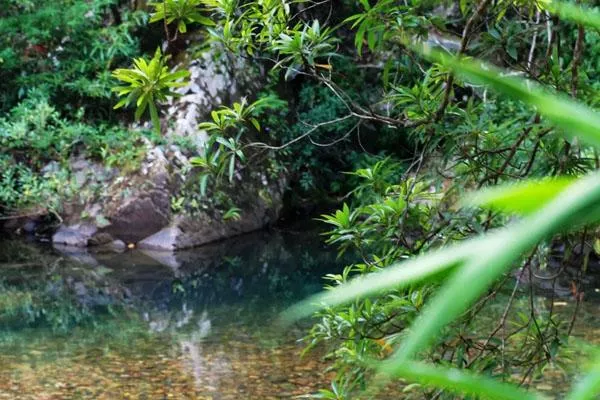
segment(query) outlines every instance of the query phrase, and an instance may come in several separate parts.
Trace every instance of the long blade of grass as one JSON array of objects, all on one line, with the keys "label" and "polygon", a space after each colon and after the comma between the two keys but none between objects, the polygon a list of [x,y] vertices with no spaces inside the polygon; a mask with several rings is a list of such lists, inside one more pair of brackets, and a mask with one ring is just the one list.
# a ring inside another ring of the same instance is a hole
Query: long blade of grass
[{"label": "long blade of grass", "polygon": [[559,15],[562,19],[566,20],[597,29],[600,29],[600,12],[596,9],[591,9],[587,7],[582,7],[578,5],[564,2],[554,1],[541,2],[542,7],[546,9],[551,13]]},{"label": "long blade of grass", "polygon": [[593,146],[600,147],[600,114],[587,106],[572,100],[566,96],[549,92],[541,86],[531,81],[511,75],[496,67],[482,62],[459,58],[426,46],[414,49],[421,52],[425,57],[448,67],[456,73],[466,79],[492,88],[496,91],[518,100],[522,101],[536,108],[537,112],[549,120],[556,126],[565,130],[565,135],[577,136],[583,141]]},{"label": "long blade of grass", "polygon": [[474,255],[473,250],[481,239],[472,239],[467,243],[462,243],[429,253],[423,256],[394,264],[378,272],[356,278],[343,285],[331,290],[313,296],[291,307],[283,313],[282,319],[285,324],[298,319],[312,315],[316,310],[330,306],[334,306],[346,303],[357,298],[374,294],[385,289],[405,287],[446,271],[459,265]]},{"label": "long blade of grass", "polygon": [[[409,260],[394,264],[379,272],[356,278],[345,284],[331,290],[317,294],[287,309],[282,316],[282,323],[288,323],[313,314],[316,310],[349,302],[357,298],[372,295],[387,289],[406,287],[455,268],[471,258],[484,254],[488,251],[489,242],[493,241],[491,247],[503,248],[503,241],[509,241],[514,233],[499,231],[493,236],[471,239],[465,242],[455,245]],[[573,209],[574,214],[580,215],[588,213],[593,208],[593,204],[579,212]],[[496,239],[497,235],[502,235]]]},{"label": "long blade of grass", "polygon": [[588,372],[583,379],[578,382],[567,396],[565,400],[580,400],[597,399],[600,392],[600,357],[596,357],[595,361],[592,367]]},{"label": "long blade of grass", "polygon": [[483,398],[495,400],[540,400],[546,398],[540,394],[535,392],[529,392],[510,384],[500,382],[494,379],[472,373],[462,372],[458,369],[436,366],[420,362],[411,362],[403,365],[396,370],[398,376],[406,379],[412,382],[417,382],[426,386],[430,386],[462,394],[470,394],[475,395],[479,398]]},{"label": "long blade of grass", "polygon": [[467,196],[463,202],[463,205],[484,207],[503,212],[522,214],[529,214],[538,210],[553,199],[575,181],[575,177],[562,177],[558,178],[532,179],[504,185],[487,188],[473,193]]}]

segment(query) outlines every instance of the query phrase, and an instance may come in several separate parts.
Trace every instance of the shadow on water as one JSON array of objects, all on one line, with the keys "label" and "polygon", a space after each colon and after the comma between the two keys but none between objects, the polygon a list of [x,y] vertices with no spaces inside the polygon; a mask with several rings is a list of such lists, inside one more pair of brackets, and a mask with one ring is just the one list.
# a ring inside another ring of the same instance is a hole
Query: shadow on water
[{"label": "shadow on water", "polygon": [[341,268],[335,253],[325,247],[316,231],[301,234],[290,232],[258,232],[192,250],[170,253],[135,250],[119,253],[43,247],[18,241],[4,242],[0,250],[1,288],[0,305],[0,398],[215,398],[282,398],[309,393],[329,384],[330,376],[323,375],[318,353],[301,358],[302,343],[297,343],[305,331],[298,326],[284,332],[273,323],[278,313],[288,305],[322,288],[324,274]]}]

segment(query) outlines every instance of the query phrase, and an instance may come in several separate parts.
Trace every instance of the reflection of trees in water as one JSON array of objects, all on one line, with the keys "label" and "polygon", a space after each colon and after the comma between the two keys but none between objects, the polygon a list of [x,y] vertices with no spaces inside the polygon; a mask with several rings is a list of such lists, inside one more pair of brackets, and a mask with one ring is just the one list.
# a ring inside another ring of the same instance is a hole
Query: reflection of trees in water
[{"label": "reflection of trees in water", "polygon": [[[54,249],[36,246],[20,248],[19,264],[9,272],[8,258],[0,262],[4,286],[30,294],[36,299],[36,307],[43,307],[48,314],[69,322],[61,332],[50,334],[48,329],[21,329],[24,324],[17,322],[11,332],[0,332],[0,342],[4,352],[27,358],[30,348],[77,368],[92,357],[91,363],[107,371],[107,378],[119,383],[121,378],[112,375],[110,360],[118,359],[127,368],[134,370],[151,365],[146,372],[155,373],[155,364],[164,362],[166,373],[185,377],[198,394],[220,398],[237,398],[240,390],[250,398],[264,398],[263,390],[272,394],[285,379],[272,383],[267,377],[277,375],[283,376],[304,361],[299,359],[300,346],[295,342],[303,334],[294,329],[282,342],[281,333],[270,328],[272,318],[286,305],[322,287],[321,276],[333,268],[336,255],[324,251],[318,237],[310,233],[316,239],[314,243],[300,238],[258,234],[186,252],[158,254],[131,250],[123,254],[89,252],[84,249]],[[49,321],[37,320],[30,325],[41,328]],[[284,343],[285,352],[274,343]],[[108,350],[112,357],[103,359]],[[85,353],[85,362],[78,358]]]},{"label": "reflection of trees in water", "polygon": [[[4,254],[0,262],[0,320],[4,328],[18,328],[24,326],[48,325],[57,330],[65,331],[78,324],[90,322],[94,314],[110,312],[113,307],[126,304],[130,296],[126,288],[111,279],[106,268],[99,267],[91,269],[66,257],[58,256],[47,249],[12,241],[1,243],[0,253]],[[19,254],[15,261],[11,261],[15,254]]]},{"label": "reflection of trees in water", "polygon": [[[322,285],[321,276],[335,268],[335,255],[323,247],[320,238],[312,232],[296,235],[260,232],[191,250],[174,253],[131,251],[122,254],[112,253],[95,253],[87,249],[55,248],[29,244],[21,241],[0,243],[0,260],[2,297],[0,304],[6,310],[10,304],[15,322],[27,321],[31,324],[48,323],[64,330],[74,325],[92,321],[95,313],[106,314],[124,306],[138,311],[141,317],[147,311],[177,314],[184,306],[197,314],[206,309],[214,310],[223,317],[252,320],[255,313],[265,311],[270,312],[320,289]],[[169,318],[155,319],[156,330]],[[18,305],[15,299],[24,300]]]},{"label": "reflection of trees in water", "polygon": [[194,377],[196,390],[203,391],[217,391],[222,384],[229,382],[233,374],[231,359],[241,359],[238,349],[221,343],[217,340],[211,340],[212,323],[209,317],[209,313],[205,310],[197,314],[184,303],[180,310],[173,310],[166,312],[145,313],[144,317],[151,333],[168,333],[178,345],[183,365],[187,373]]}]

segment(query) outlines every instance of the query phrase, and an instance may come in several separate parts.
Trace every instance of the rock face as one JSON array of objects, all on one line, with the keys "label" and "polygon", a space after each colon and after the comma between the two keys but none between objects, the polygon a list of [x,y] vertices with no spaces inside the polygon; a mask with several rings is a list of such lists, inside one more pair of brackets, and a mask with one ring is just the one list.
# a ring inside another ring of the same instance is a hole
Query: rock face
[{"label": "rock face", "polygon": [[[282,206],[285,181],[282,177],[267,177],[259,171],[236,176],[235,187],[225,196],[240,210],[238,219],[223,220],[225,205],[215,206],[224,202],[215,201],[190,211],[171,206],[187,195],[180,190],[192,180],[199,178],[190,171],[188,159],[177,146],[155,146],[148,141],[144,144],[146,157],[137,171],[124,173],[81,158],[71,160],[71,171],[81,193],[93,192],[92,187],[100,187],[102,191],[72,204],[65,204],[61,216],[65,224],[52,237],[53,243],[74,247],[105,246],[121,241],[151,251],[169,251],[197,246],[262,228],[278,219]],[[198,123],[209,116],[211,111],[221,105],[239,101],[246,93],[255,92],[260,82],[260,70],[228,56],[226,51],[214,46],[199,58],[188,63],[186,67],[191,73],[190,84],[177,90],[182,95],[172,100],[166,109],[163,124],[168,136],[184,137],[196,147],[192,154],[202,150],[207,137],[206,133],[197,129]],[[87,230],[82,227],[94,227]]]},{"label": "rock face", "polygon": [[138,243],[137,247],[141,249],[154,250],[173,250],[177,249],[178,245],[178,238],[184,233],[176,226],[165,228],[146,238]]},{"label": "rock face", "polygon": [[182,176],[181,171],[187,161],[178,149],[171,146],[164,152],[161,147],[147,143],[147,156],[137,172],[113,178],[101,197],[91,199],[87,204],[76,207],[67,207],[62,217],[65,222],[55,233],[51,239],[54,244],[72,247],[85,247],[112,248],[115,242],[121,250],[128,243],[133,243],[141,249],[167,251],[194,247],[260,229],[277,221],[281,211],[286,181],[282,178],[268,179],[264,174],[256,172],[244,177],[238,176],[235,185],[227,195],[240,210],[238,219],[223,220],[222,212],[209,207],[199,209],[192,213],[182,212],[174,214],[171,208],[172,199],[178,198],[181,186],[185,184],[185,179],[197,179],[195,175]]},{"label": "rock face", "polygon": [[77,224],[69,227],[61,226],[55,233],[52,238],[53,244],[59,244],[74,247],[88,247],[88,242],[97,231],[97,229],[94,225],[88,224]]},{"label": "rock face", "polygon": [[146,160],[138,173],[115,179],[109,187],[106,195],[82,207],[72,208],[73,212],[62,215],[65,222],[55,233],[52,238],[52,243],[72,247],[109,246],[113,243],[134,243],[141,249],[168,251],[193,247],[260,229],[277,221],[282,208],[285,185],[285,179],[269,181],[264,177],[238,183],[229,196],[240,210],[238,219],[223,220],[222,211],[216,211],[209,208],[189,214],[185,212],[174,214],[171,209],[171,200],[178,197],[178,183],[182,178],[173,164],[174,159],[167,159],[159,146],[150,150]]},{"label": "rock face", "polygon": [[137,247],[141,249],[169,251],[194,247],[257,230],[277,221],[282,208],[285,185],[285,181],[281,180],[262,187],[256,187],[252,185],[245,185],[241,188],[237,188],[236,204],[241,208],[239,220],[224,220],[219,216],[213,216],[206,212],[195,213],[194,215],[180,214],[173,217],[169,226],[164,228],[152,235],[137,243]]},{"label": "rock face", "polygon": [[190,138],[200,150],[207,138],[207,133],[197,129],[198,122],[209,118],[211,111],[222,105],[230,105],[248,93],[254,92],[259,87],[260,79],[256,79],[258,74],[248,73],[254,68],[238,58],[231,56],[217,45],[213,45],[211,49],[203,53],[200,58],[192,61],[185,68],[191,72],[189,85],[175,90],[182,96],[172,99],[166,111],[166,121],[174,124],[165,123],[168,135],[176,135]]},{"label": "rock face", "polygon": [[219,218],[212,218],[206,214],[193,218],[182,216],[176,217],[174,223],[182,232],[177,238],[175,245],[177,249],[193,247],[256,230],[276,222],[282,209],[284,188],[285,182],[281,181],[270,184],[259,190],[253,190],[248,186],[242,192],[238,204],[241,209],[240,218],[236,220],[225,221]]},{"label": "rock face", "polygon": [[171,214],[170,209],[171,186],[170,185],[169,162],[160,148],[156,147],[149,150],[145,161],[138,173],[120,181],[111,188],[109,198],[104,207],[104,215],[110,223],[103,231],[126,242],[136,242],[156,232],[169,224]]}]

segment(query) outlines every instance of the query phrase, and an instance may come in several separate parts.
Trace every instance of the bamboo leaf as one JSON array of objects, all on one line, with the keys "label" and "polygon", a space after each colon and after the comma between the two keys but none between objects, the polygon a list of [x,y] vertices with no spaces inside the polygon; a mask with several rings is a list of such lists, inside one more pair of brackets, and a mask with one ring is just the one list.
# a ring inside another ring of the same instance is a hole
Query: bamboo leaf
[{"label": "bamboo leaf", "polygon": [[578,382],[567,396],[566,400],[588,400],[597,399],[600,392],[600,357],[597,356],[591,368],[581,381]]},{"label": "bamboo leaf", "polygon": [[546,398],[540,394],[533,392],[528,392],[513,385],[500,382],[483,376],[465,372],[455,369],[430,365],[425,363],[417,362],[409,362],[394,371],[398,376],[428,386],[439,388],[461,394],[471,394],[481,398],[496,400],[540,400]]},{"label": "bamboo leaf", "polygon": [[597,29],[600,29],[600,12],[596,9],[592,9],[573,4],[560,1],[546,1],[544,2],[540,2],[541,6],[552,13],[559,15],[563,19]]},{"label": "bamboo leaf", "polygon": [[473,239],[468,242],[447,247],[407,261],[396,263],[378,272],[356,278],[347,283],[332,290],[315,295],[289,308],[283,315],[283,322],[288,323],[310,315],[317,310],[325,307],[339,305],[353,300],[358,297],[362,297],[375,294],[385,289],[406,287],[412,284],[420,282],[456,267],[471,257],[480,239]]},{"label": "bamboo leaf", "polygon": [[469,80],[488,86],[501,93],[524,102],[536,108],[539,113],[557,126],[565,130],[565,134],[569,136],[577,136],[589,144],[600,147],[600,114],[589,107],[574,101],[563,95],[551,93],[536,83],[517,77],[488,64],[477,61],[458,58],[427,47],[422,47],[421,51],[425,56],[450,68],[460,75]]},{"label": "bamboo leaf", "polygon": [[538,210],[548,203],[575,181],[574,177],[560,177],[560,178],[529,180],[516,183],[504,186],[497,186],[478,191],[472,194],[465,199],[463,203],[470,206],[478,206],[504,212],[522,214],[529,214]]}]

